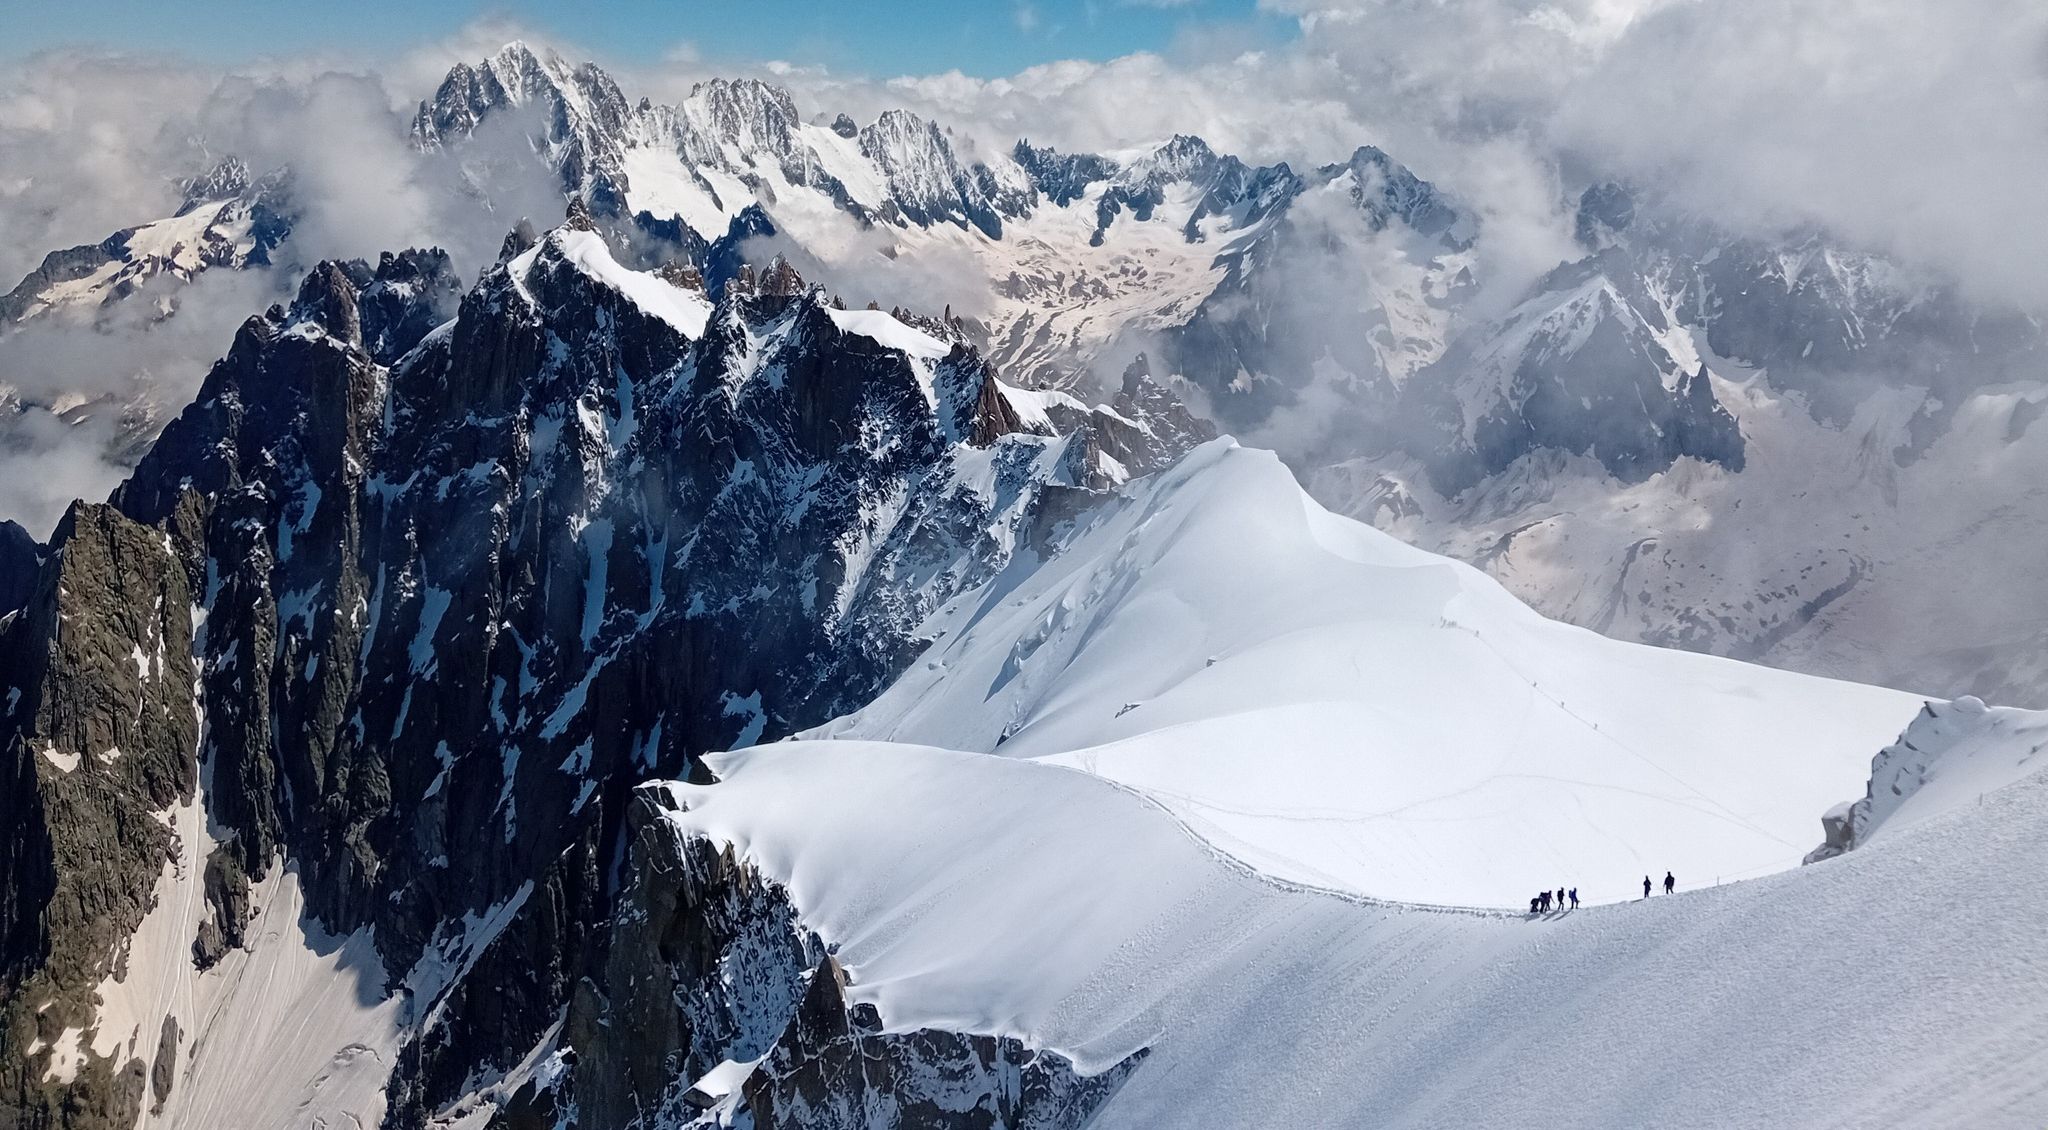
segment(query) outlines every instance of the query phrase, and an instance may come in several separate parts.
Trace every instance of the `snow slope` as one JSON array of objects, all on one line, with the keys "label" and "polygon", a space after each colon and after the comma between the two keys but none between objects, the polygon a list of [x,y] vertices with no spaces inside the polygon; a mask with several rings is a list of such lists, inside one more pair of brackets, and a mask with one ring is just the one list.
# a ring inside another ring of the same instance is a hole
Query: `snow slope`
[{"label": "snow slope", "polygon": [[807,736],[919,744],[1041,760],[1081,769],[1145,793],[1209,843],[1258,870],[1293,881],[1418,904],[1520,906],[1536,889],[1575,886],[1594,901],[1633,897],[1644,874],[1672,869],[1688,885],[1793,868],[1817,839],[1819,815],[1863,787],[1872,753],[1894,739],[1921,704],[1914,696],[1615,641],[1540,618],[1475,569],[1409,547],[1312,503],[1274,456],[1223,441],[1201,448],[1172,470],[1138,481],[1048,562],[1025,561],[941,610],[925,627],[937,641],[908,673],[870,706]]},{"label": "snow slope", "polygon": [[1152,1054],[1101,1112],[1097,1126],[2038,1126],[2048,1110],[2048,978],[2032,936],[2048,907],[2048,784],[2039,775],[1829,863],[1748,883],[1539,918],[1374,904],[1276,882],[1216,854],[1145,797],[1060,765],[876,743],[790,742],[714,758],[717,785],[671,785],[682,830],[730,843],[788,888],[808,923],[838,945],[858,1000],[875,1003],[888,1030],[933,1026],[1008,1034],[1074,1056],[1083,1071],[1098,1071],[1143,1046]]},{"label": "snow slope", "polygon": [[[650,273],[631,270],[618,265],[601,236],[594,232],[570,229],[551,234],[559,243],[566,258],[586,273],[618,291],[645,311],[663,320],[688,337],[701,337],[711,313],[711,304],[702,294],[681,289]],[[530,265],[537,250],[529,249],[514,266],[514,270]]]}]

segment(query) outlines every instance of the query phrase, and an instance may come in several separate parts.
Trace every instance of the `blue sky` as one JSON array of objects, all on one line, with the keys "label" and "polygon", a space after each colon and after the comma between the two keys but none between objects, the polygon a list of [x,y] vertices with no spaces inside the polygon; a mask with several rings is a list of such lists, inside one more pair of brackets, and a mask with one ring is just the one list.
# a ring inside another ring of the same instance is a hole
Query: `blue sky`
[{"label": "blue sky", "polygon": [[0,4],[0,57],[63,47],[168,51],[207,61],[233,63],[259,57],[311,52],[391,56],[456,33],[474,21],[496,19],[558,36],[609,60],[653,63],[686,43],[704,60],[783,60],[875,76],[957,69],[982,77],[1013,73],[1032,64],[1067,58],[1104,59],[1142,50],[1168,50],[1184,32],[1220,22],[1279,39],[1291,35],[1290,22],[1257,13],[1254,0],[746,0],[573,0],[470,3],[409,0],[217,0],[206,4],[162,0],[7,0]]}]

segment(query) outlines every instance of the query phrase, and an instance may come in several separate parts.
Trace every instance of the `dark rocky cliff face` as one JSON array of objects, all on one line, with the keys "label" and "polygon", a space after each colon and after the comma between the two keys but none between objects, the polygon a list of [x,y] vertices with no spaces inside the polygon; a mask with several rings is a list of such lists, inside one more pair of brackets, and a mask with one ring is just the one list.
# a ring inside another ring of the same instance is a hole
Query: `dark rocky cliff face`
[{"label": "dark rocky cliff face", "polygon": [[0,669],[8,686],[4,723],[9,735],[0,769],[0,1036],[0,1125],[128,1125],[141,1107],[144,1063],[138,1058],[88,1061],[66,1088],[44,1086],[41,1057],[27,1049],[54,1044],[60,1032],[90,1023],[93,989],[121,960],[122,947],[150,907],[158,875],[172,854],[177,830],[155,817],[192,794],[197,778],[190,593],[173,534],[136,523],[112,507],[78,504],[62,522],[28,603],[0,626]]},{"label": "dark rocky cliff face", "polygon": [[[851,1003],[849,976],[826,941],[807,927],[786,892],[724,846],[684,835],[663,818],[676,802],[662,785],[638,790],[627,812],[625,879],[610,923],[606,963],[580,984],[561,1021],[527,1062],[544,1065],[466,1099],[466,1111],[488,1109],[498,1125],[554,1125],[566,1117],[580,1125],[648,1128],[741,1125],[817,1129],[1013,1127],[1019,1130],[1064,1130],[1085,1125],[1146,1056],[1142,1051],[1098,1075],[1082,1077],[1063,1056],[1028,1048],[1015,1039],[928,1029],[886,1033],[873,1005]],[[692,1085],[720,1066],[741,1068],[724,1085],[707,1090]]]},{"label": "dark rocky cliff face", "polygon": [[0,617],[24,608],[33,593],[34,583],[44,555],[43,546],[19,523],[9,520],[0,522]]},{"label": "dark rocky cliff face", "polygon": [[[527,1056],[576,1012],[574,1000],[629,978],[609,957],[634,783],[695,774],[699,753],[770,739],[858,707],[919,650],[914,629],[937,604],[993,573],[1085,496],[1110,448],[1163,461],[1193,441],[1170,399],[1127,400],[1117,436],[1025,434],[986,365],[966,346],[912,356],[845,327],[823,296],[800,285],[730,289],[719,303],[614,266],[596,233],[574,223],[494,267],[438,327],[440,259],[415,253],[364,266],[322,263],[289,306],[247,321],[224,360],[107,506],[77,506],[38,567],[27,606],[0,623],[0,666],[12,691],[0,735],[0,977],[0,1126],[129,1125],[155,1073],[175,1087],[174,1057],[87,1058],[67,1081],[48,1071],[57,1033],[94,1024],[93,989],[113,968],[181,834],[162,815],[205,781],[204,810],[222,845],[205,864],[206,916],[193,926],[192,961],[204,968],[244,940],[251,884],[288,865],[303,883],[309,916],[330,936],[370,928],[395,992],[431,992],[390,1087],[390,1125],[411,1126]],[[509,915],[501,932],[444,991],[404,979],[492,907]],[[732,1025],[700,1016],[669,1042],[691,1048]],[[666,1078],[641,1072],[623,1083],[641,1092]]]},{"label": "dark rocky cliff face", "polygon": [[1545,448],[1591,457],[1618,480],[1635,483],[1689,455],[1740,471],[1746,458],[1740,428],[1716,397],[1705,365],[1687,372],[1668,351],[1659,337],[1671,329],[1667,315],[1620,251],[1609,251],[1554,270],[1536,285],[1533,296],[1488,335],[1456,346],[1411,384],[1402,406],[1412,422],[1402,433],[1427,438],[1413,446],[1443,493],[1454,494],[1510,467],[1517,459]]}]

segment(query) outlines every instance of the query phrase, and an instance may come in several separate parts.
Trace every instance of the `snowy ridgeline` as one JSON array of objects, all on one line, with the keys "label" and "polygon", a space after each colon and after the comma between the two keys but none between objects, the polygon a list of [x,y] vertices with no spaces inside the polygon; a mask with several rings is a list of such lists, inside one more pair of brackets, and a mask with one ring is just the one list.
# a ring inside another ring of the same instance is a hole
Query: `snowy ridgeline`
[{"label": "snowy ridgeline", "polygon": [[[2024,956],[2048,903],[2048,783],[2032,774],[2045,718],[1966,702],[1928,707],[1901,738],[1916,703],[1908,696],[1610,642],[1533,617],[1475,574],[1322,514],[1267,457],[1221,443],[1141,485],[1050,563],[1012,572],[940,614],[927,658],[873,706],[811,737],[714,757],[715,785],[664,785],[678,832],[732,848],[788,891],[806,926],[839,946],[853,1001],[874,1006],[886,1031],[934,1029],[1003,1035],[1070,1058],[1084,1074],[1140,1063],[1099,1112],[1097,1126],[1267,1125],[1570,1126],[2038,1125],[2048,1106],[2048,978]],[[1614,897],[1671,859],[1682,895],[1541,916],[1399,903],[1509,901],[1547,880]],[[1829,805],[1870,783],[1858,853],[1794,870]],[[1780,873],[1702,891],[1731,860]]]},{"label": "snowy ridgeline", "polygon": [[1413,903],[1514,907],[1539,888],[1577,887],[1591,902],[1637,897],[1642,876],[1672,870],[1689,886],[1794,868],[1819,837],[1819,814],[1862,789],[1873,752],[1895,739],[1922,701],[1901,693],[1614,641],[1537,617],[1482,574],[1321,510],[1272,455],[1217,441],[1175,468],[1134,484],[1051,562],[1027,563],[945,607],[926,627],[937,640],[908,674],[870,706],[806,736],[903,742],[1047,761],[1081,769],[1141,792],[1214,847],[1265,873],[1309,885]]},{"label": "snowy ridgeline", "polygon": [[1968,809],[1932,818],[1839,861],[1726,887],[1539,918],[1375,904],[1289,886],[1235,865],[1144,798],[1064,766],[880,743],[792,742],[723,757],[716,786],[672,786],[684,831],[735,845],[768,874],[786,882],[809,925],[840,944],[855,1001],[874,1004],[889,1031],[931,1027],[1012,1035],[1101,1071],[1142,1048],[1150,1054],[1102,1109],[1097,1126],[1687,1126],[2038,1125],[2048,1099],[2048,982],[2027,955],[2048,900],[2047,782],[2036,776]]},{"label": "snowy ridgeline", "polygon": [[1832,858],[1867,844],[1880,828],[1888,831],[1909,827],[1964,806],[1983,803],[1992,792],[2030,776],[2048,764],[2039,754],[2048,746],[2048,712],[1989,707],[1972,695],[1947,703],[1928,703],[1896,742],[1883,748],[1873,760],[1865,797],[1833,808],[1822,818],[1827,841],[1807,856],[1808,863]]}]

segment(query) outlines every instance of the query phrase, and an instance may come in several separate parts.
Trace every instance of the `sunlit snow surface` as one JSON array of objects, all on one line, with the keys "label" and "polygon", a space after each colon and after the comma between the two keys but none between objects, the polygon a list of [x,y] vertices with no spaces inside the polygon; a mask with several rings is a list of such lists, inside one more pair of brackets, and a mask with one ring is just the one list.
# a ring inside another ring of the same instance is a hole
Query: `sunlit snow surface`
[{"label": "sunlit snow surface", "polygon": [[1171,470],[1137,483],[1050,563],[1027,561],[945,609],[928,626],[937,643],[872,706],[810,735],[910,743],[1057,762],[1141,791],[1217,849],[1274,877],[1381,898],[1442,905],[1521,906],[1538,888],[1577,887],[1590,902],[1636,896],[1644,875],[1672,870],[1689,886],[1792,868],[1820,840],[1820,814],[1862,791],[1873,754],[1896,737],[1921,705],[1915,696],[1615,641],[1539,618],[1474,569],[1414,549],[1314,505],[1274,456],[1217,441]]},{"label": "sunlit snow surface", "polygon": [[[1965,702],[1921,710],[1909,696],[1615,642],[1538,619],[1481,576],[1321,512],[1270,457],[1220,442],[1140,484],[1048,564],[1025,564],[934,618],[935,647],[873,707],[807,738],[711,757],[715,785],[669,784],[679,830],[731,845],[789,890],[806,923],[837,946],[854,988],[893,1031],[930,1027],[1004,1034],[1069,1055],[1087,1073],[1151,1052],[1091,1125],[1627,1127],[2039,1126],[2048,1110],[2048,973],[2034,936],[2048,906],[2048,717]],[[1820,837],[1819,814],[1862,793],[1884,746],[1870,834],[1847,856],[1786,872]],[[1543,915],[1417,903],[1513,903],[1547,882],[1626,901]],[[1641,874],[1676,871],[1681,893],[1640,898]],[[1750,866],[1775,874],[1714,886],[1715,873]]]},{"label": "sunlit snow surface", "polygon": [[[608,285],[646,312],[663,320],[687,337],[701,337],[710,316],[710,303],[699,293],[682,290],[649,273],[630,270],[618,264],[602,237],[591,231],[564,229],[548,233],[547,242],[558,248],[562,256],[587,275]],[[507,269],[525,293],[524,282],[538,260],[543,246],[538,244],[511,260]]]},{"label": "sunlit snow surface", "polygon": [[1233,864],[1141,796],[1063,766],[897,745],[797,741],[713,759],[721,784],[668,786],[689,809],[672,817],[687,830],[732,842],[790,888],[808,923],[839,944],[859,999],[874,1002],[891,1030],[931,1026],[1006,1033],[1074,1055],[1084,1070],[1100,1070],[1141,1046],[1153,1050],[1094,1126],[1542,1126],[1549,1127],[2038,1126],[2048,1106],[2048,978],[2035,937],[2048,903],[2048,782],[2036,775],[1974,804],[1933,816],[1844,858],[1755,881],[1538,918],[1374,904],[1291,887]]}]

